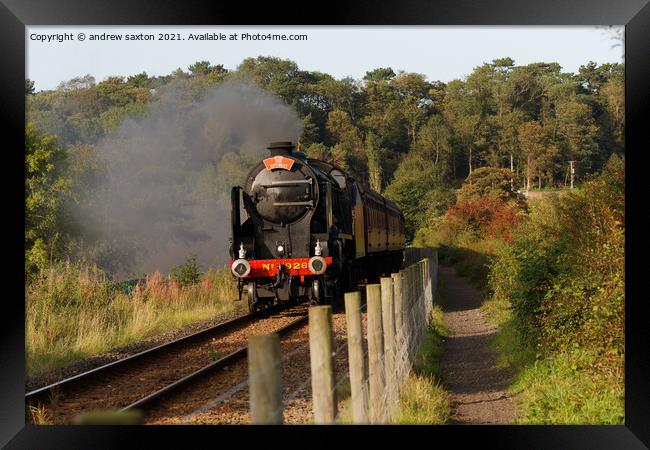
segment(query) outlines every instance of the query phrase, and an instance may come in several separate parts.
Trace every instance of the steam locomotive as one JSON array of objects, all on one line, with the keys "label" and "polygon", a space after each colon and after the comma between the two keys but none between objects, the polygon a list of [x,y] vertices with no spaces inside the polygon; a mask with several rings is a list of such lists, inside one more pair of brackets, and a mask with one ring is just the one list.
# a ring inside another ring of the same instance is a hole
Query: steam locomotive
[{"label": "steam locomotive", "polygon": [[403,215],[396,205],[379,194],[361,185],[349,174],[328,162],[307,158],[302,152],[295,152],[292,142],[274,142],[269,145],[270,156],[257,164],[248,175],[243,187],[235,186],[231,192],[231,213],[232,235],[230,243],[231,271],[238,281],[239,299],[247,291],[249,308],[252,312],[269,305],[306,299],[316,304],[339,303],[343,293],[357,289],[360,283],[375,282],[379,276],[400,270],[402,263],[405,240]]}]

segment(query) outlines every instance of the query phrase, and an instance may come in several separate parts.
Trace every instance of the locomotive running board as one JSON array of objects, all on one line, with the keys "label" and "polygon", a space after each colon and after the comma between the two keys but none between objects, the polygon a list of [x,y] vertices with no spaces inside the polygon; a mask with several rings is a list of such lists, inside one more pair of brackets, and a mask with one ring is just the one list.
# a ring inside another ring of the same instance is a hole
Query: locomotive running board
[{"label": "locomotive running board", "polygon": [[313,208],[313,200],[308,200],[310,201],[298,202],[275,202],[274,201],[273,206],[312,206]]},{"label": "locomotive running board", "polygon": [[272,181],[271,184],[263,184],[262,187],[266,188],[282,186],[286,186],[302,184],[308,184],[312,186],[313,182],[312,178],[306,178],[308,179],[288,180]]}]

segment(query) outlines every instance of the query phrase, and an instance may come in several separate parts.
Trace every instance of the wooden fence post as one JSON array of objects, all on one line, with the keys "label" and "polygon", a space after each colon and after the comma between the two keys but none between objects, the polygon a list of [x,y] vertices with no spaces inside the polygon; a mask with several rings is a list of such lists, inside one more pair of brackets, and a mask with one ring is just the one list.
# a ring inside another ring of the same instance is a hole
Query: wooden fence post
[{"label": "wooden fence post", "polygon": [[142,410],[136,410],[126,410],[116,411],[112,410],[88,411],[84,411],[77,414],[73,417],[72,422],[73,425],[142,425],[144,422],[144,414]]},{"label": "wooden fence post", "polygon": [[438,253],[436,250],[432,255],[432,281],[433,289],[432,289],[434,301],[436,299],[438,287]]},{"label": "wooden fence post", "polygon": [[431,274],[432,268],[432,261],[430,257],[426,259],[426,274],[428,287],[430,306],[434,305],[433,304],[433,297],[434,289],[433,287]]},{"label": "wooden fence post", "polygon": [[384,345],[385,386],[387,397],[388,416],[392,414],[392,409],[397,399],[395,371],[395,336],[394,313],[394,294],[393,281],[391,277],[382,277],[380,281],[381,287],[382,318]]},{"label": "wooden fence post", "polygon": [[384,374],[383,351],[383,339],[381,301],[381,289],[379,284],[371,284],[366,286],[367,297],[366,295],[367,313],[369,369],[369,381],[370,419],[371,423],[380,423],[383,419],[383,410],[382,397],[384,393]]},{"label": "wooden fence post", "polygon": [[403,326],[403,308],[404,310],[403,301],[403,272],[401,271],[398,273],[393,273],[392,275],[394,286],[394,324],[396,340],[399,335],[400,331]]},{"label": "wooden fence post", "polygon": [[392,274],[394,285],[394,313],[395,335],[394,347],[396,351],[394,355],[394,362],[396,371],[398,394],[401,392],[404,371],[402,359],[403,355],[405,335],[403,315],[404,317],[404,303],[403,282],[404,278],[403,271]]},{"label": "wooden fence post", "polygon": [[421,343],[426,329],[426,305],[427,297],[425,289],[425,276],[424,276],[426,264],[426,259],[422,259],[418,264],[419,292],[418,305],[419,323],[418,344],[418,348]]},{"label": "wooden fence post", "polygon": [[427,286],[426,279],[426,270],[427,260],[426,258],[422,260],[420,270],[420,276],[422,280],[422,293],[425,299],[427,298],[426,291]]},{"label": "wooden fence post", "polygon": [[417,293],[418,289],[417,276],[417,262],[409,267],[410,278],[409,287],[409,315],[410,315],[409,344],[410,365],[413,366],[415,355],[415,350],[417,343],[417,337],[416,333],[418,324],[417,321],[418,318],[417,313]]},{"label": "wooden fence post", "polygon": [[364,380],[365,376],[365,359],[363,349],[363,342],[361,312],[361,297],[360,292],[353,292],[345,293],[345,304],[346,322],[347,326],[349,375],[351,390],[352,414],[354,423],[368,423],[368,410],[365,384]]},{"label": "wooden fence post", "polygon": [[417,265],[418,289],[418,298],[421,302],[421,299],[424,294],[424,286],[423,269],[424,261],[420,260]]},{"label": "wooden fence post", "polygon": [[415,354],[414,351],[417,346],[417,335],[419,314],[418,309],[418,300],[419,282],[417,274],[418,270],[418,262],[415,262],[411,268],[412,282],[413,289],[412,290],[412,305],[411,307],[412,311],[412,315],[413,325],[412,334],[413,338],[411,347],[412,353],[412,362],[414,362],[414,358]]},{"label": "wooden fence post", "polygon": [[251,418],[253,424],[282,424],[283,418],[281,376],[280,342],[278,333],[263,335],[250,336],[248,342],[248,364],[250,393],[249,397]]},{"label": "wooden fence post", "polygon": [[332,322],[331,305],[309,307],[309,333],[310,355],[312,382],[312,397],[314,420],[316,424],[327,424],[334,423],[336,415],[336,400],[333,349]]},{"label": "wooden fence post", "polygon": [[410,364],[409,346],[410,338],[410,307],[409,303],[410,279],[410,272],[408,267],[400,271],[402,275],[401,291],[402,303],[402,310],[401,314],[402,318],[402,338],[405,352],[407,359],[407,364]]},{"label": "wooden fence post", "polygon": [[431,256],[426,261],[426,272],[425,276],[427,277],[428,293],[428,297],[429,305],[428,310],[431,311],[433,305],[434,297],[434,289],[432,274],[432,265],[433,267]]}]

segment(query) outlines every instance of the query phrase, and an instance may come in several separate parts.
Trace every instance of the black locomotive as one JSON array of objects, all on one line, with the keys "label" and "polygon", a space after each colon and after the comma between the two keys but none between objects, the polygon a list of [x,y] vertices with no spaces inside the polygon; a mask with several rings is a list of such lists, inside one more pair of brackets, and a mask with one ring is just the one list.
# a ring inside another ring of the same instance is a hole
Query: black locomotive
[{"label": "black locomotive", "polygon": [[245,289],[248,293],[249,308],[254,311],[264,305],[302,299],[308,299],[316,303],[331,303],[339,301],[344,292],[355,290],[362,282],[376,282],[379,276],[401,269],[405,240],[403,215],[394,203],[356,182],[351,176],[335,166],[325,162],[307,158],[303,153],[295,152],[292,142],[276,142],[269,145],[270,155],[251,170],[243,186],[232,187],[232,236],[230,250],[232,274],[238,279],[240,300]]}]

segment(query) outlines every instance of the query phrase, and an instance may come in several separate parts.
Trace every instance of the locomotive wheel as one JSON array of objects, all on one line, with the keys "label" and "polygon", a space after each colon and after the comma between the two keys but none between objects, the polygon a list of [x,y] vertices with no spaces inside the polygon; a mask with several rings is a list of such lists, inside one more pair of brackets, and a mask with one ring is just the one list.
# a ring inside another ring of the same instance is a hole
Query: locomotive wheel
[{"label": "locomotive wheel", "polygon": [[256,282],[252,282],[247,285],[248,297],[248,302],[249,312],[252,313],[256,312],[259,308],[257,293],[257,286]]},{"label": "locomotive wheel", "polygon": [[286,303],[289,305],[295,305],[299,302],[298,288],[299,287],[294,284],[290,285],[289,294],[289,295],[288,299]]},{"label": "locomotive wheel", "polygon": [[318,278],[314,278],[312,285],[311,298],[311,303],[315,305],[322,304],[323,296],[323,288],[321,280]]}]

